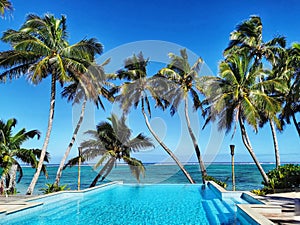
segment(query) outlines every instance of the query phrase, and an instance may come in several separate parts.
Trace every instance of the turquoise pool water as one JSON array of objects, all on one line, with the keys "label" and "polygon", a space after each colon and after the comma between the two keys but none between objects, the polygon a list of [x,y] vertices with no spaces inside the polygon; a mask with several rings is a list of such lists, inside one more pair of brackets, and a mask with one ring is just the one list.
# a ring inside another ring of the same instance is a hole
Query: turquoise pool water
[{"label": "turquoise pool water", "polygon": [[240,224],[236,217],[236,203],[247,203],[242,198],[233,198],[219,199],[213,190],[204,185],[127,185],[117,184],[83,193],[64,193],[36,200],[38,202],[44,202],[44,205],[7,215],[0,215],[0,223],[8,225],[12,224],[25,225],[70,225],[123,224],[218,224]]}]

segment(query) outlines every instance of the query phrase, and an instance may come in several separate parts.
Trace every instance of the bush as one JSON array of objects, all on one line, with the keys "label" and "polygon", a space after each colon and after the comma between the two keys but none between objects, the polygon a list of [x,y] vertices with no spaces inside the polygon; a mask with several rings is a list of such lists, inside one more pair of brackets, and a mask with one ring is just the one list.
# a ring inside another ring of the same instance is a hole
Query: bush
[{"label": "bush", "polygon": [[47,187],[46,188],[42,188],[39,190],[43,191],[43,194],[47,194],[61,191],[66,190],[70,190],[70,188],[66,188],[67,186],[68,185],[64,185],[60,186],[49,183],[46,184]]},{"label": "bush", "polygon": [[228,176],[227,179],[224,181],[219,180],[211,176],[206,176],[203,178],[207,181],[213,181],[219,185],[220,186],[224,188],[225,190],[227,186],[227,183],[226,183],[229,178]]},{"label": "bush", "polygon": [[252,192],[256,194],[261,194],[266,193],[264,194],[273,193],[287,191],[294,191],[299,188],[300,188],[300,165],[288,164],[281,166],[277,169],[270,170],[267,174],[269,178],[269,183],[263,182],[261,183],[265,186],[260,190],[253,190]]}]

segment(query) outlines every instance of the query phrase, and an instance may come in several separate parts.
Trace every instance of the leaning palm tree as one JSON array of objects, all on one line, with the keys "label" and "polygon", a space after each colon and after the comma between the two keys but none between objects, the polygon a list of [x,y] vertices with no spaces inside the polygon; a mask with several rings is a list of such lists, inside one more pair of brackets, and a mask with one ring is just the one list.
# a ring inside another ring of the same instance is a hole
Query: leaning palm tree
[{"label": "leaning palm tree", "polygon": [[[271,73],[274,75],[275,74],[282,78],[282,73],[276,74],[276,71],[284,69],[283,74],[286,74],[286,62],[280,63],[278,66],[278,61],[284,61],[281,57],[285,55],[285,51],[286,41],[284,37],[280,36],[274,38],[268,42],[264,42],[263,37],[263,25],[260,16],[251,16],[249,20],[244,21],[238,25],[237,24],[236,30],[231,33],[230,38],[230,42],[228,46],[224,52],[224,56],[227,57],[235,53],[239,54],[245,51],[249,51],[250,57],[254,57],[254,64],[258,67],[263,67],[263,58],[272,65],[270,66],[275,70]],[[276,158],[276,165],[279,166],[280,162],[278,142],[274,125],[274,123],[276,124],[278,129],[281,130],[281,125],[280,125],[276,115],[280,111],[279,107],[276,112],[270,113],[266,111],[261,113],[268,117],[267,121],[269,122],[271,130]],[[276,92],[280,95],[284,95],[286,93],[280,93]],[[265,124],[264,119],[260,124]],[[259,77],[258,79],[263,80],[263,77]],[[287,82],[283,80],[282,82]],[[264,90],[262,86],[262,91]]]},{"label": "leaning palm tree", "polygon": [[[123,115],[119,120],[116,115],[112,114],[110,118],[108,118],[110,122],[102,122],[97,125],[97,130],[90,130],[85,133],[89,135],[93,138],[85,141],[81,144],[83,151],[80,157],[81,157],[82,161],[88,161],[94,159],[98,156],[101,156],[100,160],[95,164],[94,168],[97,168],[104,163],[104,165],[97,175],[93,181],[90,186],[91,188],[97,184],[98,180],[103,181],[111,171],[117,161],[118,160],[122,160],[129,165],[131,171],[138,181],[140,180],[140,174],[144,175],[145,169],[143,163],[135,158],[131,157],[131,152],[136,152],[140,150],[145,148],[154,147],[152,140],[140,133],[135,137],[131,139],[132,132],[126,124],[126,120]],[[76,158],[70,160],[65,166],[71,166],[77,164],[79,157],[74,157]]]},{"label": "leaning palm tree", "polygon": [[[39,139],[41,133],[37,130],[32,130],[28,131],[24,128],[13,134],[13,128],[17,125],[17,120],[13,118],[8,120],[7,122],[0,120],[0,167],[2,168],[1,181],[5,186],[5,190],[9,193],[13,194],[15,193],[16,183],[20,182],[22,178],[23,174],[22,168],[18,161],[21,161],[27,164],[31,165],[32,168],[37,168],[39,158],[41,154],[41,150],[37,149],[31,149],[23,148],[22,145],[26,140],[36,137]],[[42,171],[47,175],[46,166],[43,163]],[[48,162],[49,157],[48,152],[45,157],[45,161]],[[19,176],[17,180],[17,172],[19,172]]]},{"label": "leaning palm tree", "polygon": [[[79,130],[83,121],[85,112],[86,104],[88,101],[92,101],[97,108],[100,106],[104,111],[104,106],[99,96],[99,95],[104,97],[113,102],[113,98],[107,90],[102,86],[106,85],[110,85],[105,79],[105,73],[103,67],[110,61],[108,60],[99,66],[97,65],[91,65],[86,73],[80,76],[80,79],[83,81],[80,83],[75,77],[71,84],[65,87],[62,93],[62,97],[66,97],[68,101],[73,101],[73,104],[77,104],[81,103],[81,112],[76,126],[74,130],[72,135],[71,140],[67,148],[58,168],[55,181],[53,186],[59,186],[59,184],[63,169],[66,161],[73,146],[77,136]],[[82,87],[82,82],[84,85]]]},{"label": "leaning palm tree", "polygon": [[[218,120],[219,128],[224,129],[229,132],[234,124],[234,129],[233,136],[235,133],[237,124],[239,124],[243,143],[250,154],[265,182],[268,183],[269,179],[256,156],[251,144],[249,137],[246,130],[245,123],[246,121],[257,133],[258,126],[261,118],[260,115],[260,109],[263,105],[265,109],[270,109],[271,112],[275,110],[272,108],[276,105],[276,101],[265,92],[274,89],[280,89],[282,84],[276,80],[260,81],[257,79],[265,73],[261,68],[257,67],[255,62],[250,54],[246,51],[238,54],[232,54],[219,64],[219,69],[220,77],[205,78],[207,82],[203,88],[208,101],[210,104],[210,113],[208,118],[211,120]],[[266,90],[266,91],[262,91],[262,87]]]},{"label": "leaning palm tree", "polygon": [[28,196],[32,194],[36,183],[40,174],[50,137],[53,121],[55,105],[56,85],[57,81],[62,85],[67,81],[71,80],[70,74],[74,75],[86,72],[88,67],[96,54],[102,53],[102,45],[94,39],[84,39],[73,45],[69,45],[67,40],[66,17],[62,16],[59,20],[52,15],[47,14],[43,17],[30,14],[23,25],[19,30],[9,30],[5,32],[1,40],[12,45],[12,50],[6,51],[0,53],[0,68],[5,69],[0,75],[0,80],[13,79],[18,78],[26,74],[29,81],[35,84],[39,83],[48,76],[51,76],[51,89],[50,106],[47,131],[40,158],[38,167],[28,188],[27,192]]},{"label": "leaning palm tree", "polygon": [[5,13],[5,12],[12,11],[13,9],[13,7],[11,1],[5,0],[0,0],[0,16],[3,17],[4,17]]},{"label": "leaning palm tree", "polygon": [[188,109],[189,95],[190,94],[192,98],[193,106],[194,110],[198,110],[201,106],[201,102],[198,93],[195,88],[198,77],[198,73],[200,69],[203,62],[201,58],[198,59],[193,66],[190,66],[186,49],[182,49],[180,52],[180,57],[172,53],[169,54],[171,61],[167,68],[164,68],[159,71],[159,75],[171,81],[172,87],[169,89],[168,98],[171,102],[171,115],[175,115],[174,114],[182,101],[185,105],[185,113],[186,123],[188,128],[189,134],[192,140],[194,148],[198,161],[202,176],[203,183],[205,183],[205,177],[207,177],[207,173],[204,162],[202,158],[200,150],[197,139],[191,127]]},{"label": "leaning palm tree", "polygon": [[168,80],[160,77],[159,76],[147,77],[147,65],[149,60],[144,58],[142,53],[139,54],[125,60],[125,68],[117,72],[116,76],[120,79],[125,79],[129,81],[124,83],[120,88],[122,93],[116,97],[116,101],[118,101],[125,114],[129,112],[132,107],[137,108],[140,104],[142,114],[144,118],[147,128],[155,139],[166,152],[176,163],[189,181],[191,183],[196,183],[191,176],[176,156],[166,145],[159,137],[150,125],[147,113],[151,118],[151,114],[150,96],[155,100],[156,106],[164,110],[165,108],[165,103],[168,102],[164,96],[165,91],[168,90],[168,83],[170,83]]}]

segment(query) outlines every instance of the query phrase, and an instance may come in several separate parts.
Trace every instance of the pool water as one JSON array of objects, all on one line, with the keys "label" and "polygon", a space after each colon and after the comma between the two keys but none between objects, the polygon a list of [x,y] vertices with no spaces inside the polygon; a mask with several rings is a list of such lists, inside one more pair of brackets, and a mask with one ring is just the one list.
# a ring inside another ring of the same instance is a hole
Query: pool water
[{"label": "pool water", "polygon": [[204,224],[240,224],[236,218],[236,203],[246,203],[243,199],[235,198],[219,199],[212,189],[202,185],[124,185],[120,184],[98,189],[84,193],[64,193],[36,200],[38,202],[44,202],[43,205],[4,216],[0,214],[0,223],[8,225],[12,224],[25,225],[58,225],[121,224]]}]

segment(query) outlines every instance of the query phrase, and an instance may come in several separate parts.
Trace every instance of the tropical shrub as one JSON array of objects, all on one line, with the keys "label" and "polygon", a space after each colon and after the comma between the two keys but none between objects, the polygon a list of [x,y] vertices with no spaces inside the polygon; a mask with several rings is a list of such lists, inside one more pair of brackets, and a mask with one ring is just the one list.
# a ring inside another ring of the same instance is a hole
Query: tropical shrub
[{"label": "tropical shrub", "polygon": [[285,164],[287,165],[280,166],[276,169],[270,170],[267,174],[269,178],[269,183],[263,182],[261,183],[265,186],[260,190],[252,190],[251,192],[256,194],[261,195],[272,193],[288,191],[293,191],[299,188],[300,188],[300,165],[289,164]]},{"label": "tropical shrub", "polygon": [[44,188],[39,189],[44,193],[42,194],[47,194],[57,192],[66,190],[70,190],[70,188],[67,188],[67,185],[63,185],[61,186],[49,183],[45,184],[48,187]]},{"label": "tropical shrub", "polygon": [[275,191],[277,189],[293,189],[300,188],[300,165],[289,164],[285,164],[287,165],[279,166],[278,169],[274,169],[268,172],[267,174],[269,178],[269,183],[263,182],[262,183],[265,187]]},{"label": "tropical shrub", "polygon": [[251,190],[251,192],[257,195],[262,196],[267,194],[265,190],[263,189],[253,189],[255,190]]},{"label": "tropical shrub", "polygon": [[206,176],[203,178],[207,181],[213,181],[219,185],[220,186],[226,189],[227,187],[227,183],[226,183],[229,177],[227,177],[225,181],[221,181],[221,180],[215,178],[215,177],[210,176]]}]

